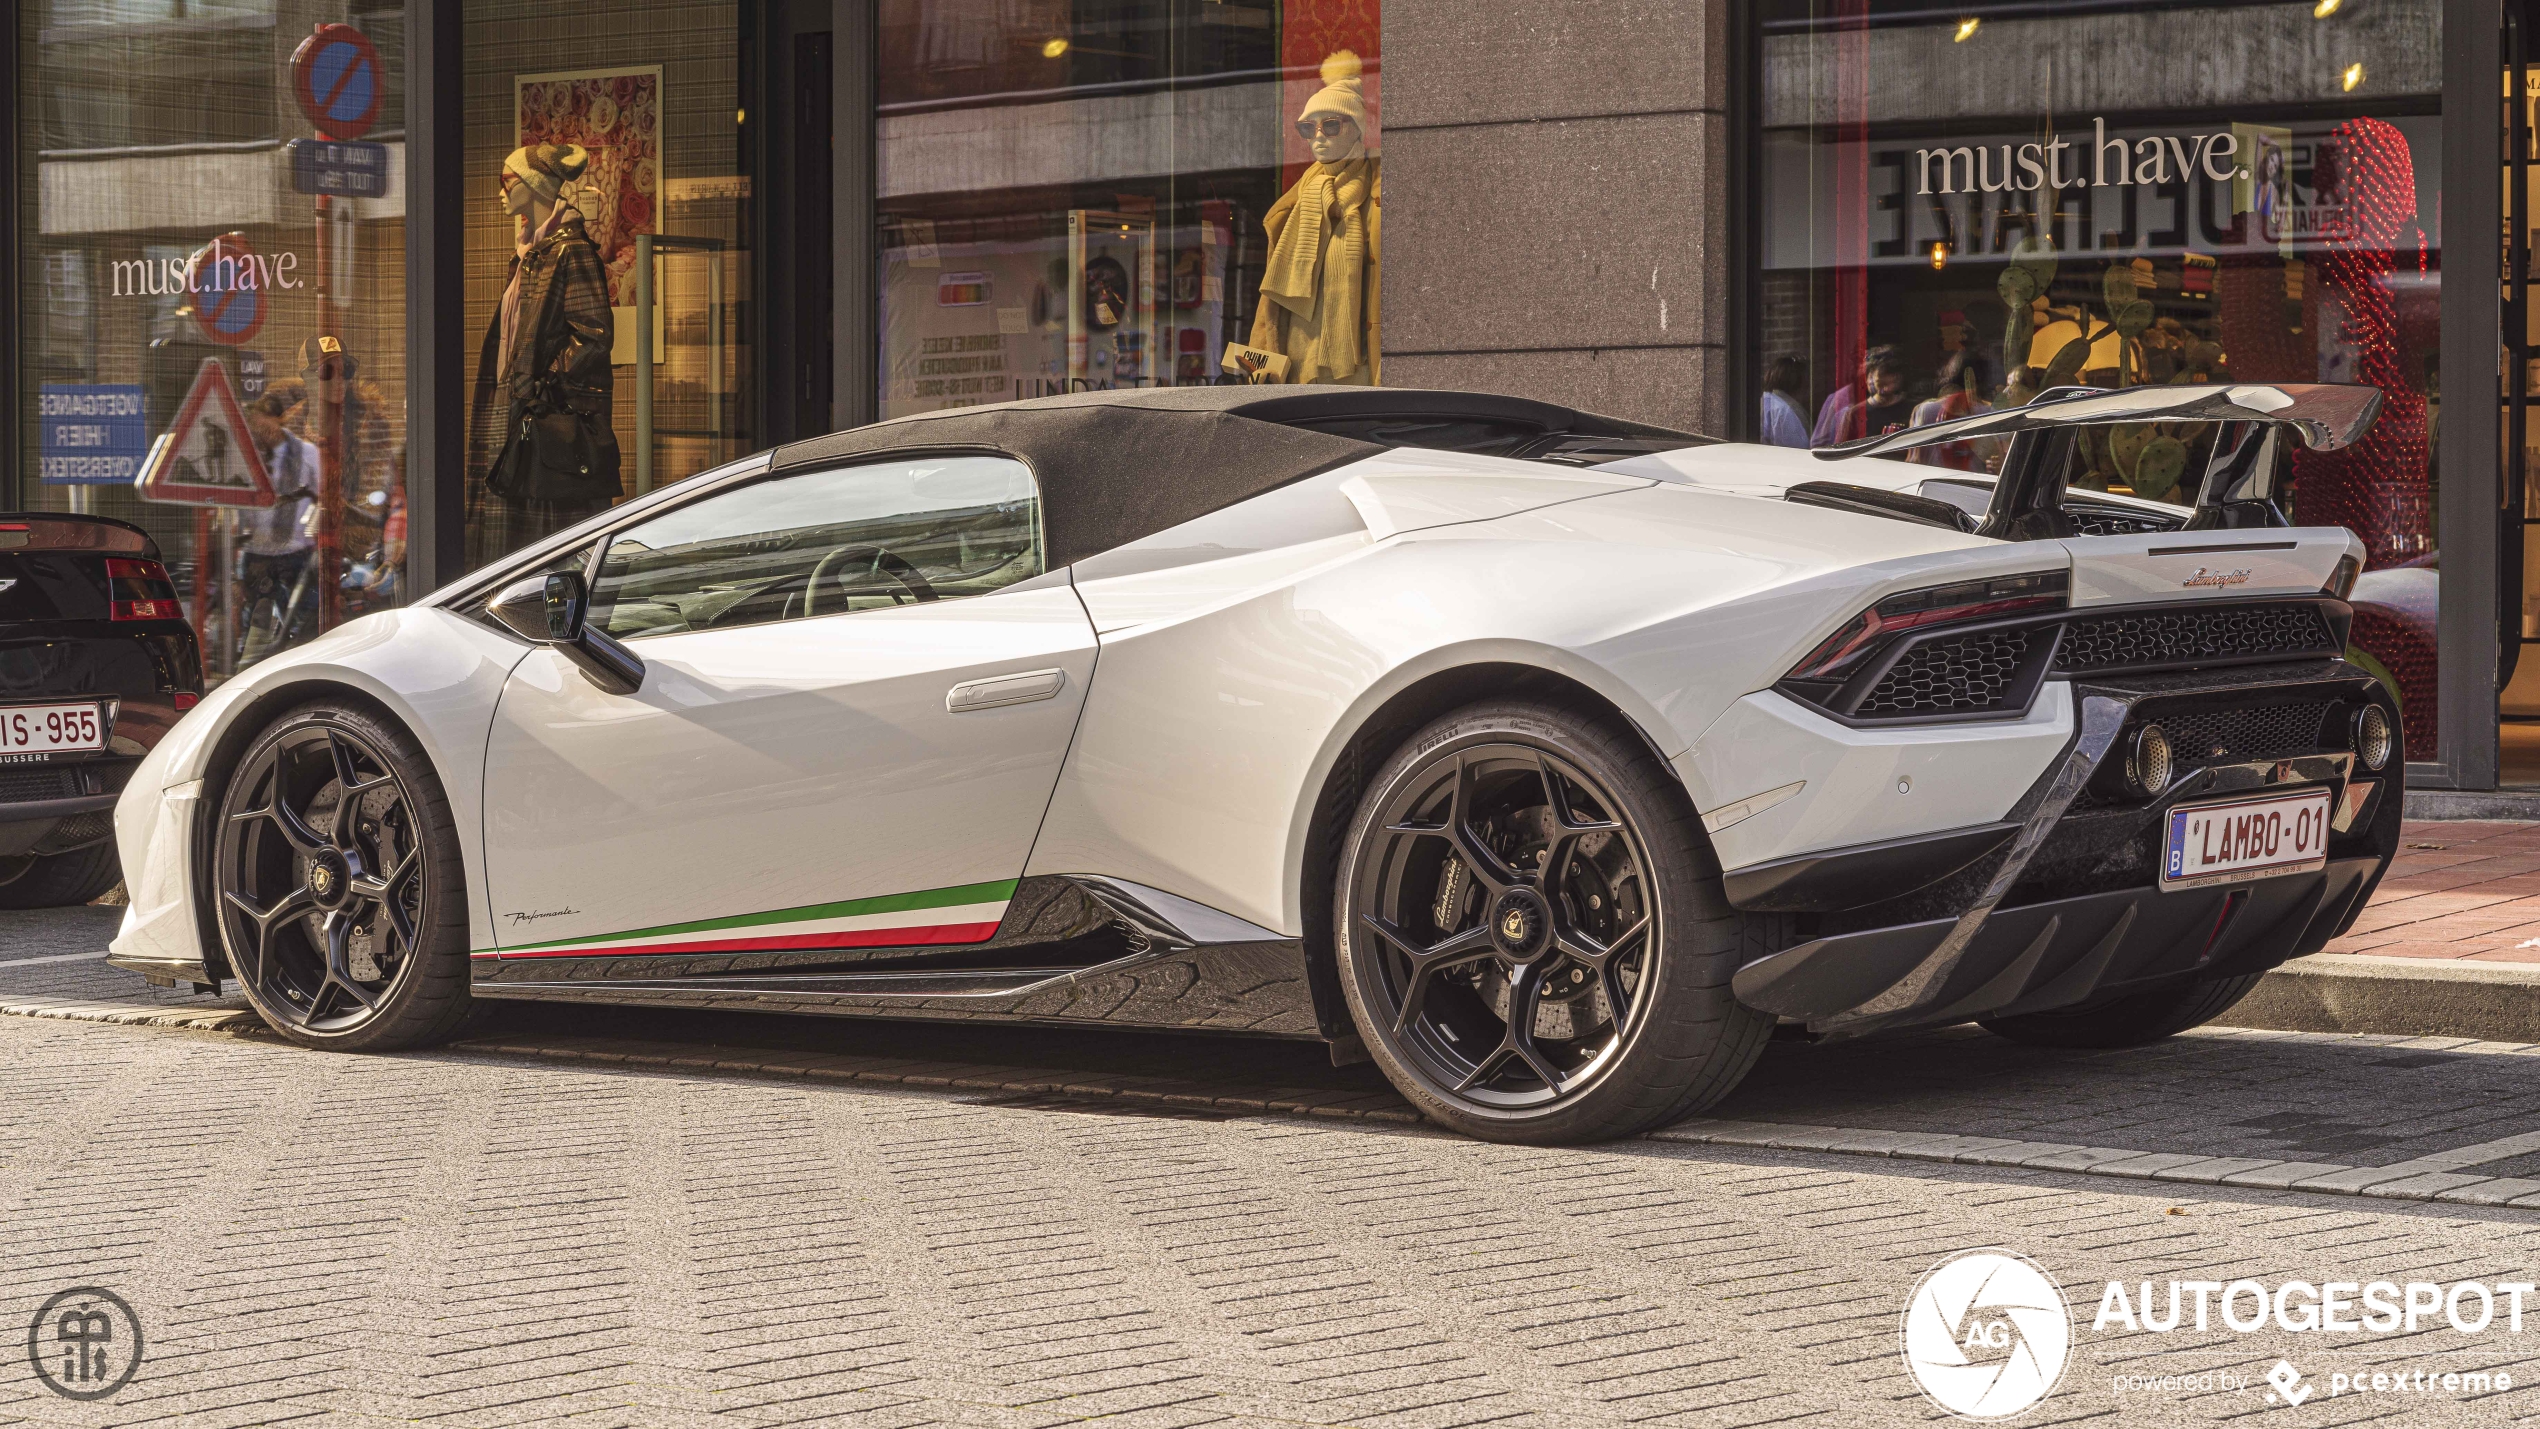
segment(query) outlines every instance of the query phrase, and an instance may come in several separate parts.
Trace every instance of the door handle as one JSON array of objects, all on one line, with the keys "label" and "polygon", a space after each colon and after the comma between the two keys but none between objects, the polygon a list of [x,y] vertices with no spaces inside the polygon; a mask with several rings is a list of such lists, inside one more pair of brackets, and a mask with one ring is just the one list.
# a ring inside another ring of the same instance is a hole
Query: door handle
[{"label": "door handle", "polygon": [[1050,699],[1059,693],[1065,682],[1064,671],[1057,669],[1044,670],[996,676],[963,682],[952,687],[945,698],[948,712],[958,713],[997,708]]}]

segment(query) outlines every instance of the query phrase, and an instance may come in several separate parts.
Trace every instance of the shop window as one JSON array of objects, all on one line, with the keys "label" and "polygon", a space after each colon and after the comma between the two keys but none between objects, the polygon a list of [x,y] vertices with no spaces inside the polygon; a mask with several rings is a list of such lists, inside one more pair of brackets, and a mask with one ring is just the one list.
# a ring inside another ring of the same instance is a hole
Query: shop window
[{"label": "shop window", "polygon": [[[2339,453],[2300,453],[2290,475],[2290,519],[2355,529],[2371,552],[2357,595],[2356,654],[2386,674],[2405,703],[2410,757],[2434,755],[2434,603],[2442,22],[2437,0],[2375,0],[2375,4],[2095,5],[2060,16],[2028,4],[1978,5],[1945,16],[1906,0],[1768,0],[1760,12],[1762,263],[1755,370],[1762,440],[1808,447],[2030,401],[2052,387],[2269,381],[2370,383],[2385,392],[2384,416],[2364,443]],[[2179,509],[2191,504],[2212,431],[2175,424],[2111,429],[2080,445],[2072,482],[2115,510],[2132,497]],[[1918,452],[1962,501],[2000,454],[1969,442]]]},{"label": "shop window", "polygon": [[531,0],[471,0],[465,5],[467,322],[472,349],[465,510],[470,565],[487,562],[641,492],[697,473],[755,448],[751,396],[757,379],[747,325],[749,194],[737,60],[743,47],[737,6],[693,0],[603,0],[564,8]]},{"label": "shop window", "polygon": [[881,609],[989,593],[1044,571],[1036,486],[1027,468],[1005,457],[957,456],[914,462],[888,462],[759,482],[707,498],[644,522],[610,539],[594,589],[594,618],[620,639],[681,633]]},{"label": "shop window", "polygon": [[1377,0],[881,0],[877,126],[880,413],[889,416],[1081,390],[1260,382],[1373,384],[1380,381],[1381,121]]},{"label": "shop window", "polygon": [[[26,442],[14,459],[20,506],[106,515],[143,526],[160,544],[214,681],[339,623],[403,600],[406,410],[402,6],[338,0],[281,11],[269,0],[35,0],[13,8],[23,69],[12,80],[28,206],[20,218],[21,386],[14,393]],[[297,97],[291,73],[315,26],[334,48],[328,133],[348,142],[316,166],[305,162],[321,128]]]}]

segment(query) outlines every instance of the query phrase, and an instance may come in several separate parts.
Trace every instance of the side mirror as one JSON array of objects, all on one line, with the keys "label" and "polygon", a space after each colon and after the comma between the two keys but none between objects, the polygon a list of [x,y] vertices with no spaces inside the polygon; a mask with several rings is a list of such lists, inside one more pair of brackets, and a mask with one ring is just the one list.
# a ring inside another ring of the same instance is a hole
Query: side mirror
[{"label": "side mirror", "polygon": [[645,671],[642,660],[614,637],[587,623],[590,592],[580,572],[559,572],[525,578],[504,589],[488,603],[487,609],[497,622],[524,640],[554,648],[584,672],[596,686],[615,694],[630,694],[641,687]]}]

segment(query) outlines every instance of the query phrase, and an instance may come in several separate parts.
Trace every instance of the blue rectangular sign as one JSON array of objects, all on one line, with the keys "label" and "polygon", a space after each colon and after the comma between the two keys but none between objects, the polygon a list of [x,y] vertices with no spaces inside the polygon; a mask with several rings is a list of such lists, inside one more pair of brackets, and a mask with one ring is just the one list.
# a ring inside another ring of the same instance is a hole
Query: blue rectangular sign
[{"label": "blue rectangular sign", "polygon": [[379,198],[388,191],[389,153],[386,146],[378,143],[296,139],[288,144],[296,192],[339,197]]},{"label": "blue rectangular sign", "polygon": [[148,446],[142,386],[43,384],[39,392],[39,471],[43,484],[130,484],[135,478]]}]

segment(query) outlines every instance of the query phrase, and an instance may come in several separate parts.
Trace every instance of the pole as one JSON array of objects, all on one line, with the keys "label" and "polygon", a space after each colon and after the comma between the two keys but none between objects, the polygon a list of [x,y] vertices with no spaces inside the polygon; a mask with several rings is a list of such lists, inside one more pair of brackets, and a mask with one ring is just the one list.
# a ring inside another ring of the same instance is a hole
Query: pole
[{"label": "pole", "polygon": [[652,322],[655,300],[654,274],[655,252],[653,234],[638,234],[635,266],[636,301],[635,305],[636,399],[636,494],[650,492],[654,481],[654,376],[655,356],[652,345]]},{"label": "pole", "polygon": [[206,623],[211,605],[211,596],[214,586],[214,563],[212,557],[212,510],[207,507],[196,507],[195,512],[193,550],[196,554],[196,564],[192,618],[199,648],[209,648]]},{"label": "pole", "polygon": [[[340,529],[344,451],[343,412],[347,383],[341,358],[329,354],[320,358],[311,404],[320,455],[319,487],[315,503],[316,525],[313,558],[320,603],[319,630],[333,629],[342,620]],[[317,332],[322,339],[336,337],[336,307],[333,288],[332,198],[322,194],[315,197]]]},{"label": "pole", "polygon": [[236,510],[225,506],[221,511],[220,567],[220,587],[222,618],[221,666],[224,676],[233,676],[237,673],[238,636],[236,576]]}]

